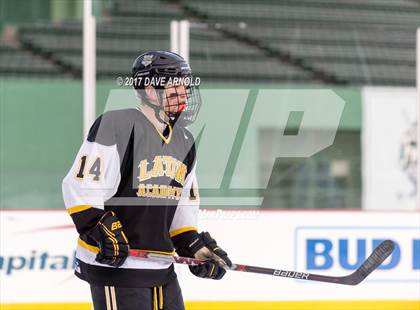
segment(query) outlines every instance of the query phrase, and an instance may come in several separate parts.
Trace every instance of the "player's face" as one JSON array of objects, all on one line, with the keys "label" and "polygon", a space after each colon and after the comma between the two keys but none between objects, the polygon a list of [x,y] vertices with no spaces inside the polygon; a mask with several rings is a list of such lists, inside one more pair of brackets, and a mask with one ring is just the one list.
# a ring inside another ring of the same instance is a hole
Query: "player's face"
[{"label": "player's face", "polygon": [[164,103],[164,111],[168,113],[179,113],[183,111],[185,109],[187,100],[187,91],[185,86],[183,85],[172,85],[172,84],[166,86],[164,92],[163,105]]}]

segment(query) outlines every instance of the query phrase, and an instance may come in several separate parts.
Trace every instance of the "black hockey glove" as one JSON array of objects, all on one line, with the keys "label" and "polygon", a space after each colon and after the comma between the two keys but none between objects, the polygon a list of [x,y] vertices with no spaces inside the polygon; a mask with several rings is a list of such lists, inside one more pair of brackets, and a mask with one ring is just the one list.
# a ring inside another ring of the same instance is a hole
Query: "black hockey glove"
[{"label": "black hockey glove", "polygon": [[116,267],[118,267],[122,265],[128,256],[129,250],[129,246],[128,241],[122,229],[121,223],[112,211],[108,211],[101,217],[96,226],[89,231],[87,235],[98,243],[99,248],[99,252],[96,257],[96,261],[103,264],[107,264]]},{"label": "black hockey glove", "polygon": [[206,262],[197,266],[189,266],[191,272],[198,277],[214,279],[219,280],[224,276],[226,272],[225,268],[232,266],[232,263],[228,257],[227,253],[219,247],[217,245],[216,241],[212,238],[208,232],[204,232],[197,234],[194,239],[187,245],[177,250],[178,254],[182,256],[194,257],[199,259],[206,260]]}]

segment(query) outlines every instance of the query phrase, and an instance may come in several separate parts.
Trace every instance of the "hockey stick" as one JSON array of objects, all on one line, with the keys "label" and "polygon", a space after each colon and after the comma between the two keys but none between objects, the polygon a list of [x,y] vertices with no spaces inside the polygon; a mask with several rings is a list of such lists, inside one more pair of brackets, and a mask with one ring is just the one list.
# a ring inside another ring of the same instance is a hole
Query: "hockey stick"
[{"label": "hockey stick", "polygon": [[[383,262],[386,258],[390,256],[394,249],[395,245],[391,240],[385,240],[375,248],[371,255],[367,258],[359,268],[350,275],[337,277],[301,272],[267,268],[246,265],[234,264],[228,270],[247,272],[297,279],[332,283],[350,285],[356,285],[361,282]],[[157,261],[190,265],[191,266],[195,266],[203,263],[204,261],[199,259],[184,257],[166,255],[134,250],[130,250],[130,256]]]}]

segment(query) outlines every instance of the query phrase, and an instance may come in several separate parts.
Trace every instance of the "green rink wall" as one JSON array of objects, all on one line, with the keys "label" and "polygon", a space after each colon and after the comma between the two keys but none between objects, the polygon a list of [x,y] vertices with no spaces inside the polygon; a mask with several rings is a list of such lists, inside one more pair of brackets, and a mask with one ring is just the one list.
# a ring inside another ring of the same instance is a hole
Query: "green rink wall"
[{"label": "green rink wall", "polygon": [[[61,196],[61,181],[72,163],[82,140],[82,84],[81,80],[13,79],[0,79],[0,208],[64,208]],[[359,88],[332,88],[336,94],[345,100],[346,104],[340,123],[339,131],[359,134],[361,125],[361,97]],[[260,84],[228,83],[230,84],[203,84],[202,89],[236,89],[293,88],[304,89],[316,86]],[[97,113],[103,112],[110,90],[117,89],[115,81],[97,81]],[[227,115],[221,113],[221,117],[230,117]],[[322,120],[320,120],[319,128],[322,128]],[[229,104],[228,97],[225,104]]]}]

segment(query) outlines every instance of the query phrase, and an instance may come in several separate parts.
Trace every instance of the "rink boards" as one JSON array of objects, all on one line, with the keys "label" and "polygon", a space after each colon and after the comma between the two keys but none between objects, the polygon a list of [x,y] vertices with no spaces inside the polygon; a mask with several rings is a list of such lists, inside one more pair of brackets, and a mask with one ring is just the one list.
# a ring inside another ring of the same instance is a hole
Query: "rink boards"
[{"label": "rink boards", "polygon": [[[344,286],[236,272],[229,272],[222,281],[210,281],[193,277],[185,266],[177,266],[177,271],[188,309],[367,309],[417,309],[420,298],[420,212],[374,211],[287,211],[283,210],[261,211],[256,210],[242,211],[203,210],[200,215],[200,228],[210,232],[236,263],[333,275],[343,275],[351,273],[369,254],[377,243],[384,239],[393,239],[398,244],[392,256],[364,282],[357,286]],[[64,211],[6,211],[0,211],[1,226],[0,243],[0,299],[5,309],[89,309],[90,298],[88,285],[73,276],[74,249],[76,242],[76,233],[70,218]]]}]

